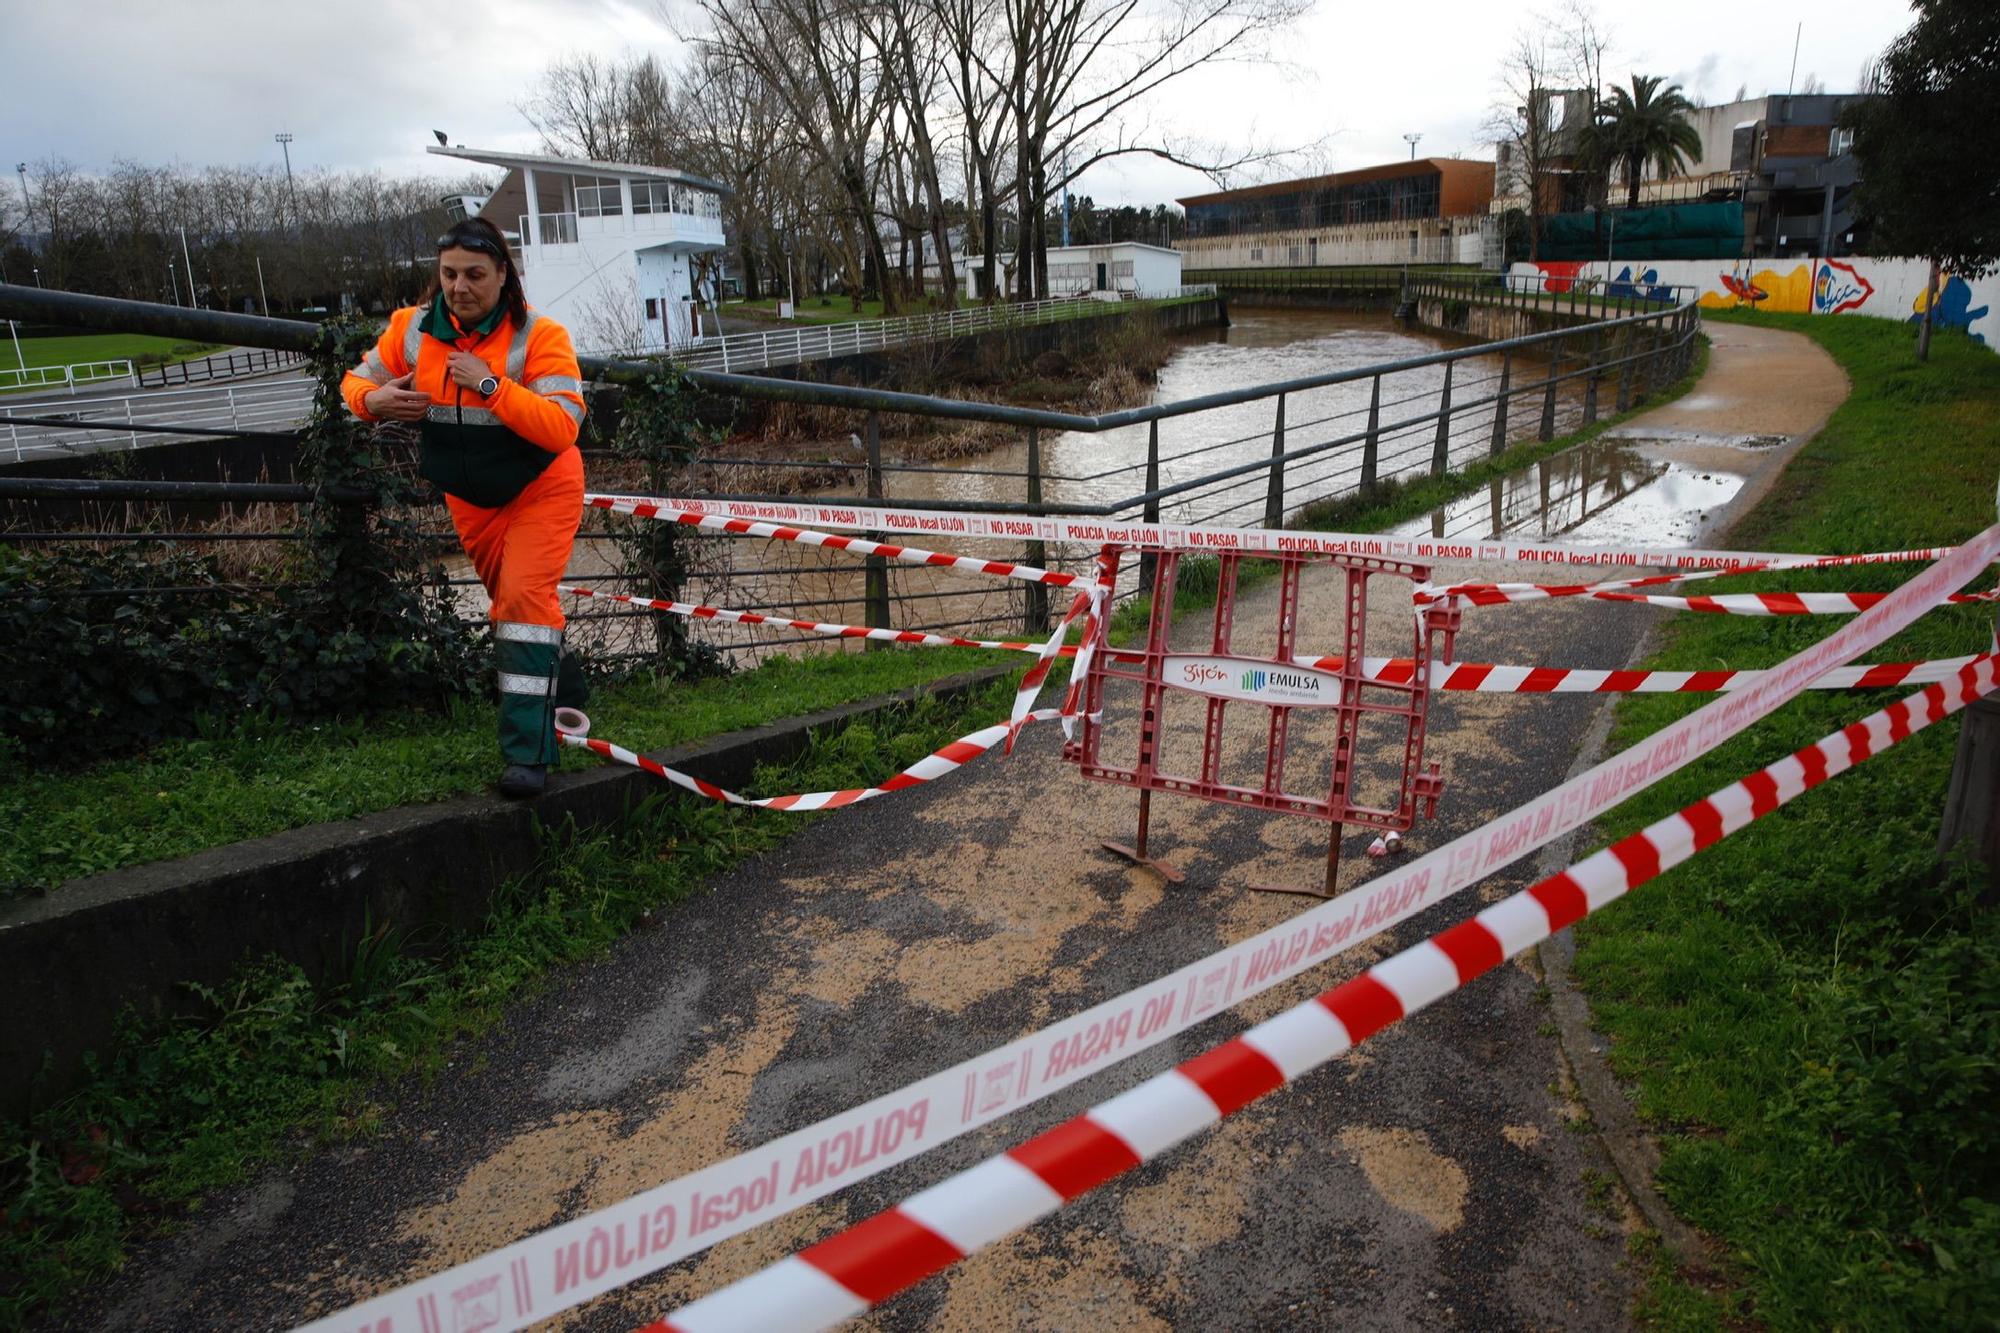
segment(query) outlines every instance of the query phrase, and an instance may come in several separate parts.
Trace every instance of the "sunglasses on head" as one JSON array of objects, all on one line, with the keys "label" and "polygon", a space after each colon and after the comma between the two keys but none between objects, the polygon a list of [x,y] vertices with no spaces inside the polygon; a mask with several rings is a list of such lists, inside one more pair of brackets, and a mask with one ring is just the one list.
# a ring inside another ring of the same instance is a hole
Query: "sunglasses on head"
[{"label": "sunglasses on head", "polygon": [[494,242],[484,237],[476,235],[455,236],[448,233],[437,239],[436,246],[439,251],[449,248],[461,248],[485,253],[494,258],[504,260],[505,256]]}]

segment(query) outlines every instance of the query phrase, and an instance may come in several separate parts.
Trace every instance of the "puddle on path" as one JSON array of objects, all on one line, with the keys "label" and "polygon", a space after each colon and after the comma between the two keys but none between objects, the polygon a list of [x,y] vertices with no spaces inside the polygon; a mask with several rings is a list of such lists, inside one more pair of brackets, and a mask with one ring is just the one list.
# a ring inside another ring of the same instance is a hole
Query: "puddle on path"
[{"label": "puddle on path", "polygon": [[1583,545],[1699,545],[1746,483],[1772,461],[1769,451],[1786,442],[1781,436],[1711,436],[1692,432],[1668,431],[1626,436],[1608,435],[1493,481],[1479,491],[1396,528],[1395,535],[1467,540],[1503,536],[1538,538]]}]

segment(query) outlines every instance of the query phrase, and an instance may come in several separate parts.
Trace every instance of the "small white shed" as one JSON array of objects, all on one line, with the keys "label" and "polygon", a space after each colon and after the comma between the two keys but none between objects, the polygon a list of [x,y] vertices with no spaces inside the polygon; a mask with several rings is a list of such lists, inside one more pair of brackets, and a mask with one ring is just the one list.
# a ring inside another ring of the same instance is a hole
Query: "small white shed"
[{"label": "small white shed", "polygon": [[[1047,251],[1049,295],[1055,297],[1100,293],[1118,297],[1129,296],[1145,298],[1176,295],[1181,285],[1181,253],[1176,250],[1127,240],[1103,245],[1052,247]],[[974,301],[982,298],[979,286],[981,268],[979,255],[964,258],[966,296]]]}]

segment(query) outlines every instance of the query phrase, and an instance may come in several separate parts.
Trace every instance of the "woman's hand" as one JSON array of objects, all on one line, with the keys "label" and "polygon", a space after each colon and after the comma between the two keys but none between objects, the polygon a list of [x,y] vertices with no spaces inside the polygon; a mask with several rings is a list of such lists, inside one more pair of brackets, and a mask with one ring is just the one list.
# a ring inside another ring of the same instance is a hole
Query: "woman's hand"
[{"label": "woman's hand", "polygon": [[414,374],[406,374],[363,396],[363,403],[374,418],[410,422],[422,420],[431,406],[431,400],[427,393],[410,389]]},{"label": "woman's hand", "polygon": [[455,350],[450,353],[447,365],[447,374],[451,381],[466,389],[476,391],[481,381],[495,374],[487,363],[472,353],[460,350]]}]

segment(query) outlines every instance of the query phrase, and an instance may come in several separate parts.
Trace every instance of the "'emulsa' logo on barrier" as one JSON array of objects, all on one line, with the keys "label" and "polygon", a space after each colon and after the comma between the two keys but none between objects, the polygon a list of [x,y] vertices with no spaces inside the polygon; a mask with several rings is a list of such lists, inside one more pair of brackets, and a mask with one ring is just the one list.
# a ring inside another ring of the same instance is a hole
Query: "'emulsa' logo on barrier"
[{"label": "'emulsa' logo on barrier", "polygon": [[1333,706],[1339,702],[1338,676],[1313,669],[1227,657],[1179,655],[1163,658],[1161,679],[1167,684],[1212,697],[1286,706]]}]

